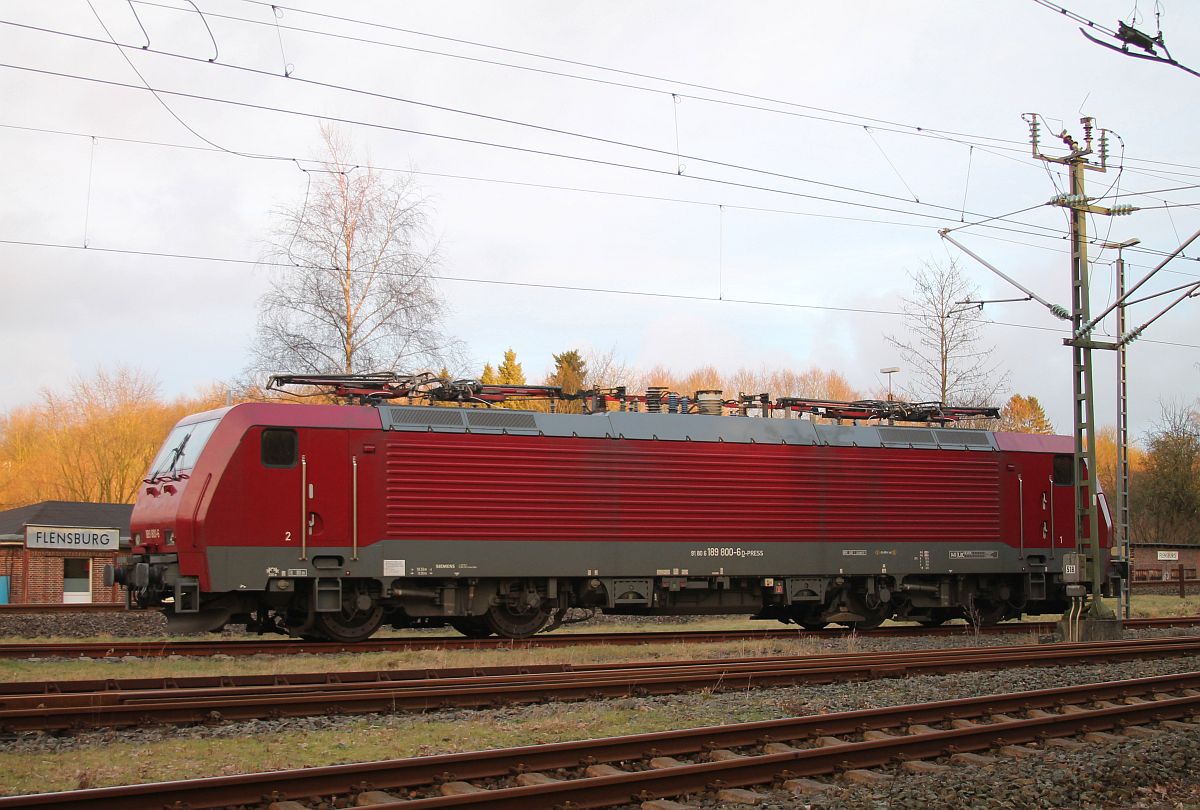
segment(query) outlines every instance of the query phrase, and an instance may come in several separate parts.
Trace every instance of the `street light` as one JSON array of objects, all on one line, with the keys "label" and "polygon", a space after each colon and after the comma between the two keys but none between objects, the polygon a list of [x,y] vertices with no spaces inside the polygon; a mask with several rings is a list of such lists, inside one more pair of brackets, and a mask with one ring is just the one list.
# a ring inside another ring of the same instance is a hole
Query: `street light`
[{"label": "street light", "polygon": [[891,367],[880,368],[880,373],[888,374],[888,400],[889,402],[893,401],[892,388],[892,375],[900,371],[900,367],[896,367]]}]

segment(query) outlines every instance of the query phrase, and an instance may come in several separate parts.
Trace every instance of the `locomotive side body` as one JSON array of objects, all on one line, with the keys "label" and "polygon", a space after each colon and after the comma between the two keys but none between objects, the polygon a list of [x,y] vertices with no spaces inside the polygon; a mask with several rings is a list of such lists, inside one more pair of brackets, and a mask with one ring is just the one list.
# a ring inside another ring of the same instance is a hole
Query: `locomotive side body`
[{"label": "locomotive side body", "polygon": [[744,613],[814,626],[836,621],[870,627],[892,616],[934,624],[961,614],[982,622],[1063,609],[1063,558],[1075,550],[1071,439],[1064,437],[1029,437],[963,429],[823,425],[803,420],[625,413],[578,415],[450,408],[241,405],[215,415],[219,421],[186,481],[149,483],[133,512],[134,552],[115,572],[138,606],[169,605],[175,623],[211,629],[232,621],[263,629],[277,624],[292,633],[349,640],[370,635],[384,620],[398,627],[449,623],[468,634],[528,635],[579,607],[615,613]]}]

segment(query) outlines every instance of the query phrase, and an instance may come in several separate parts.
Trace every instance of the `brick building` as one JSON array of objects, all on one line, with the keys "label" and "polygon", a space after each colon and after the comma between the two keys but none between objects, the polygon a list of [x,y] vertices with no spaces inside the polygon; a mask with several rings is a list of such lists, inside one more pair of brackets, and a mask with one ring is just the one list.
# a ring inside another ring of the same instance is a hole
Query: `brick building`
[{"label": "brick building", "polygon": [[1185,580],[1193,580],[1198,578],[1197,574],[1200,569],[1200,545],[1154,543],[1133,543],[1131,547],[1131,577],[1134,582],[1178,581],[1180,568],[1182,566]]},{"label": "brick building", "polygon": [[0,512],[0,604],[119,602],[124,598],[119,588],[103,585],[103,569],[120,551],[129,547],[129,527],[132,505],[47,501]]}]

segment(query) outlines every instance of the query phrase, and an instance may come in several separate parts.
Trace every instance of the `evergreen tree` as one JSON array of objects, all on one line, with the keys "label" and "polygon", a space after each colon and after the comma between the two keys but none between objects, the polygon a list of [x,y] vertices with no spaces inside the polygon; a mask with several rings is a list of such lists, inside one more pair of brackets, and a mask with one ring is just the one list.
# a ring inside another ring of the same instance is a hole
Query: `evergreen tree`
[{"label": "evergreen tree", "polygon": [[504,359],[498,369],[497,376],[497,380],[500,384],[513,385],[522,385],[527,382],[522,369],[521,364],[516,361],[515,351],[510,347],[504,354]]},{"label": "evergreen tree", "polygon": [[1052,434],[1054,430],[1037,398],[1033,396],[1024,396],[1015,393],[1001,410],[1000,430],[1014,432],[1041,434]]},{"label": "evergreen tree", "polygon": [[553,355],[555,367],[550,377],[548,384],[561,387],[565,393],[576,393],[584,388],[587,373],[585,361],[578,350],[569,350],[562,353]]},{"label": "evergreen tree", "polygon": [[[578,350],[569,350],[562,353],[553,355],[555,366],[554,370],[547,379],[546,384],[560,387],[564,393],[572,394],[584,389],[587,377],[586,363]],[[568,401],[562,403],[557,407],[560,412],[578,413],[582,412],[582,404],[578,401]]]}]

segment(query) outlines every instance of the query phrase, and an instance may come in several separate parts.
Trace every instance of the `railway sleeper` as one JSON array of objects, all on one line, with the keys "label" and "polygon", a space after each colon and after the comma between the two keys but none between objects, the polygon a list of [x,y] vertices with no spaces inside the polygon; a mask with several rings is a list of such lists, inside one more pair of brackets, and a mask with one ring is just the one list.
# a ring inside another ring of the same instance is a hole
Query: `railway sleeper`
[{"label": "railway sleeper", "polygon": [[[1192,694],[1195,674],[987,697],[713,728],[682,738],[679,731],[634,742],[621,738],[583,742],[558,754],[560,765],[547,767],[535,757],[548,755],[544,746],[479,754],[445,755],[435,769],[446,776],[434,783],[404,777],[404,760],[390,762],[380,774],[356,773],[354,789],[333,796],[326,805],[343,806],[348,796],[360,806],[376,803],[386,806],[400,794],[409,810],[443,807],[486,807],[493,802],[562,803],[586,797],[593,807],[598,796],[614,796],[613,804],[627,803],[629,795],[642,795],[646,801],[673,800],[714,789],[749,790],[770,784],[797,793],[820,792],[838,780],[875,782],[892,777],[894,772],[873,770],[902,758],[907,771],[935,773],[941,768],[984,763],[998,756],[1028,757],[1050,747],[1072,748],[1100,744],[1197,729],[1200,695]],[[286,774],[271,774],[274,806],[295,809],[300,797],[312,797],[316,791],[289,792]],[[1152,694],[1157,700],[1116,703],[1112,695]],[[912,717],[930,717],[927,724],[911,722]],[[0,800],[0,810],[20,797]],[[383,792],[363,799],[369,790]]]},{"label": "railway sleeper", "polygon": [[[1174,719],[1142,718],[1139,722],[1154,722],[1158,729],[1103,720],[1107,714],[1134,706],[1101,700],[1063,704],[1056,713],[1033,709],[1025,718],[1001,713],[979,715],[977,722],[955,717],[937,726],[895,723],[887,732],[871,728],[835,736],[820,736],[745,746],[694,751],[690,756],[650,756],[557,771],[555,775],[539,772],[521,773],[512,778],[493,778],[485,788],[468,780],[439,785],[436,792],[444,796],[476,796],[479,803],[454,803],[459,807],[480,806],[514,800],[522,788],[553,785],[562,790],[587,791],[597,780],[636,780],[641,786],[641,810],[663,810],[699,806],[686,803],[691,795],[704,794],[724,804],[758,805],[773,798],[758,787],[780,788],[800,797],[829,791],[840,782],[879,787],[892,781],[896,774],[873,767],[901,757],[900,770],[915,774],[941,774],[956,766],[979,767],[995,764],[1001,758],[1027,758],[1039,756],[1044,748],[1083,749],[1086,744],[1103,745],[1158,736],[1165,729],[1194,730],[1198,724]],[[985,734],[994,739],[966,743],[975,750],[957,750],[960,744],[951,742],[926,751],[923,742],[930,737],[949,737],[958,732]],[[685,780],[687,771],[696,772],[697,787],[689,791],[657,789],[653,786],[654,771],[673,784]],[[736,775],[737,766],[757,766],[766,758],[780,766],[771,777]],[[1187,700],[1193,696],[1157,693],[1177,707],[1186,702],[1180,717],[1200,715],[1200,702]],[[413,810],[443,806],[438,796],[427,792],[404,803]],[[798,777],[795,762],[809,759],[822,760],[822,749],[835,750],[843,759],[835,761],[828,757],[817,767],[801,765],[806,775]],[[1029,738],[1020,743],[1005,742],[1018,729],[1037,723],[1046,730],[1015,735]],[[1082,715],[1114,728],[1117,732],[1088,730],[1088,724],[1078,725]],[[713,764],[730,766],[730,773],[713,780]],[[1055,729],[1051,720],[1070,724],[1070,732]],[[915,748],[917,753],[903,753],[906,746]],[[889,753],[892,746],[902,753]],[[626,803],[614,798],[613,805]]]}]

